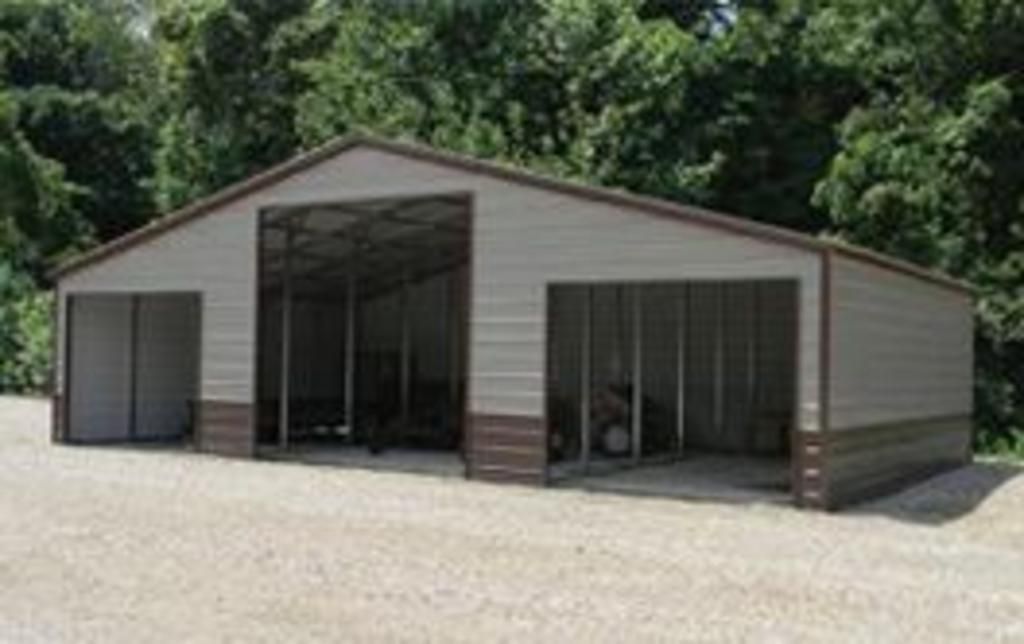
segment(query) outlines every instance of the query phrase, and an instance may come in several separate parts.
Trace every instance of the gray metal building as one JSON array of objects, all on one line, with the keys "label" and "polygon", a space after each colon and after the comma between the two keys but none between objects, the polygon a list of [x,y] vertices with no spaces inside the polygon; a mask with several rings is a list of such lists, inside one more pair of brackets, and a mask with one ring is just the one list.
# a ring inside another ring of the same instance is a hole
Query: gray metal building
[{"label": "gray metal building", "polygon": [[84,443],[188,437],[202,451],[246,458],[307,443],[448,451],[459,455],[470,478],[541,484],[616,467],[686,461],[690,454],[712,453],[773,460],[785,468],[787,487],[797,504],[828,509],[875,494],[970,459],[973,355],[972,301],[969,289],[955,280],[873,252],[656,199],[570,183],[415,145],[359,136],[340,139],[185,208],[65,264],[58,272],[54,439]]}]

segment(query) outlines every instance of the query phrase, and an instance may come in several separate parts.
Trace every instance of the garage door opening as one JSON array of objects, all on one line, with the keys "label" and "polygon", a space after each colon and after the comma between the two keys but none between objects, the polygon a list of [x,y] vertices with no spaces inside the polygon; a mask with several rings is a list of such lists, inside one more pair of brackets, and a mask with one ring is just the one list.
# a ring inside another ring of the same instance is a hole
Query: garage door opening
[{"label": "garage door opening", "polygon": [[259,441],[261,454],[274,457],[298,457],[302,460],[444,472],[464,472],[461,454],[465,401],[470,206],[466,196],[445,195],[417,198],[387,199],[270,208],[261,214],[259,340]]},{"label": "garage door opening", "polygon": [[790,486],[789,453],[796,403],[797,285],[791,280],[715,282],[613,283],[586,285],[556,285],[549,288],[549,370],[547,399],[549,426],[549,476],[554,480],[592,480],[594,485],[658,493],[703,496],[743,496],[742,491],[786,500]]},{"label": "garage door opening", "polygon": [[67,387],[65,436],[69,442],[92,443],[191,441],[194,433],[194,411],[198,393],[201,296],[193,293],[147,293],[143,294],[74,294],[67,297],[65,382]]}]

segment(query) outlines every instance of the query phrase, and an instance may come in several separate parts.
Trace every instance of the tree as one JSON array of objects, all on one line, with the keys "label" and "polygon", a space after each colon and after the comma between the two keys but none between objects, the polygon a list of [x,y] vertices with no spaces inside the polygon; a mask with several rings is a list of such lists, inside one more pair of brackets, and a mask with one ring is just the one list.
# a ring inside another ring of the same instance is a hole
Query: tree
[{"label": "tree", "polygon": [[47,270],[68,254],[86,247],[96,238],[109,239],[145,222],[152,212],[146,181],[150,174],[151,148],[144,90],[139,85],[145,77],[146,51],[133,30],[127,5],[115,2],[21,0],[0,5],[0,272],[0,391],[40,391],[47,381],[50,346],[50,297],[40,290]]},{"label": "tree", "polygon": [[152,173],[152,131],[146,83],[153,62],[145,45],[131,27],[134,14],[121,2],[22,0],[0,6],[0,75],[10,101],[16,104],[17,127],[40,155],[62,164],[66,179],[77,187],[66,205],[100,241],[115,237],[147,221],[154,211],[147,182]]},{"label": "tree", "polygon": [[295,29],[314,4],[313,0],[227,0],[221,3],[168,4],[158,15],[153,31],[162,48],[164,93],[170,112],[160,135],[160,149],[157,159],[157,191],[160,204],[166,210],[237,180],[286,158],[296,150],[299,141],[294,131],[294,99],[302,88],[300,75],[291,67],[294,60],[305,55],[305,47],[315,48],[315,34]]},{"label": "tree", "polygon": [[841,147],[815,193],[814,201],[828,212],[833,230],[844,238],[946,271],[969,280],[977,289],[977,417],[986,432],[1005,433],[1024,427],[1024,263],[1024,165],[1024,89],[1018,71],[1024,59],[1024,48],[1016,36],[1024,26],[1024,7],[1006,0],[962,0],[943,2],[907,1],[879,3],[842,2],[815,17],[822,50],[832,63],[850,69],[862,85],[866,98],[840,125]]},{"label": "tree", "polygon": [[0,226],[0,391],[25,392],[39,391],[45,385],[48,372],[50,345],[49,301],[47,296],[37,291],[30,276],[44,264],[44,258],[75,243],[81,236],[77,221],[66,217],[69,211],[66,206],[72,192],[63,179],[63,170],[60,164],[40,156],[17,128],[17,115],[14,101],[4,92],[0,92]]}]

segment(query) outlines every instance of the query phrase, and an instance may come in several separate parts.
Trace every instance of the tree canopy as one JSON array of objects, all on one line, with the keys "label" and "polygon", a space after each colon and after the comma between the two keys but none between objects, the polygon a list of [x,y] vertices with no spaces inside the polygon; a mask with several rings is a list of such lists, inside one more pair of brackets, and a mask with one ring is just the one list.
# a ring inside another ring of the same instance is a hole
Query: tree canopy
[{"label": "tree canopy", "polygon": [[0,6],[0,288],[6,295],[0,317],[0,389],[39,387],[47,353],[39,350],[46,269],[71,252],[110,239],[166,211],[349,130],[369,130],[592,182],[722,209],[748,218],[851,241],[949,272],[977,286],[978,423],[988,437],[1024,432],[1024,121],[1024,5],[1014,0],[522,0],[489,3],[470,0],[12,0]]}]

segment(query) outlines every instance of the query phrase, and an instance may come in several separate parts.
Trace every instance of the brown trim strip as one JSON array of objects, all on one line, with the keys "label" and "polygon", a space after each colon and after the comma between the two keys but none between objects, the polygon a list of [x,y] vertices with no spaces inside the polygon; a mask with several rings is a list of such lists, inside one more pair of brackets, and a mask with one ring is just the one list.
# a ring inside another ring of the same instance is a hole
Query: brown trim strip
[{"label": "brown trim strip", "polygon": [[973,292],[968,285],[944,275],[870,251],[703,209],[650,197],[548,177],[489,161],[471,158],[411,143],[394,141],[358,134],[341,137],[309,152],[302,154],[150,223],[143,227],[76,257],[57,268],[51,275],[55,280],[123,251],[171,229],[216,210],[220,207],[278,183],[304,170],[353,148],[360,146],[542,189],[671,218],[810,251],[834,250],[859,260],[871,262],[965,294]]},{"label": "brown trim strip", "polygon": [[73,388],[71,376],[74,328],[74,320],[73,315],[75,298],[72,294],[63,295],[65,311],[64,310],[63,367],[62,400],[62,411],[61,442],[68,442],[71,438],[71,399]]},{"label": "brown trim strip", "polygon": [[58,393],[54,393],[50,395],[51,407],[51,442],[58,443],[62,441],[63,411],[63,397]]},{"label": "brown trim strip", "polygon": [[59,322],[60,310],[60,294],[59,289],[54,289],[51,302],[50,339],[51,349],[50,367],[48,388],[51,400],[51,442],[59,442],[61,434],[63,421],[62,416],[62,399],[61,392],[58,388],[58,358],[60,354],[60,326]]}]

